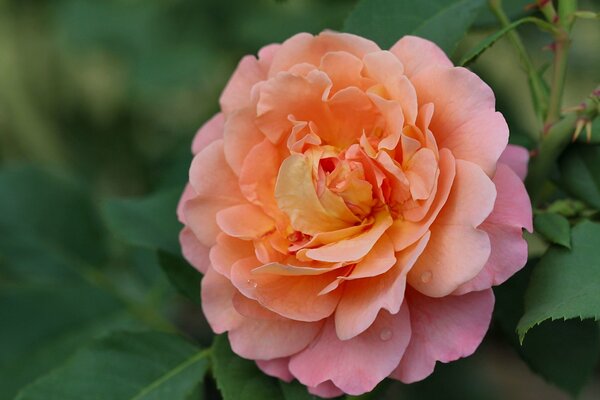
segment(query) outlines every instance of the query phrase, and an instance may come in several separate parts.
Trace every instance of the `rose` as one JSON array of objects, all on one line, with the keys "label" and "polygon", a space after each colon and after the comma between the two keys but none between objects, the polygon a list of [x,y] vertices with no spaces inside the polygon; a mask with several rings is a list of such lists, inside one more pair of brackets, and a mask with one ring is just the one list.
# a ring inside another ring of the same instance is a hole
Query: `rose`
[{"label": "rose", "polygon": [[327,32],[317,35],[299,34],[282,43],[261,48],[258,57],[243,57],[221,96],[221,111],[200,129],[193,143],[194,158],[190,170],[190,182],[181,199],[178,214],[185,227],[180,236],[184,256],[205,275],[202,281],[202,306],[211,327],[217,333],[228,331],[232,349],[240,356],[254,360],[265,373],[287,380],[297,379],[314,393],[327,398],[344,392],[357,395],[371,390],[388,375],[407,383],[423,379],[433,371],[436,361],[448,362],[474,353],[489,325],[494,299],[490,286],[500,284],[526,264],[527,250],[521,228],[532,229],[530,202],[521,180],[525,176],[528,156],[524,149],[507,145],[508,129],[503,116],[495,111],[494,96],[489,87],[470,71],[454,66],[434,43],[407,35],[385,52],[372,42],[354,35]]}]

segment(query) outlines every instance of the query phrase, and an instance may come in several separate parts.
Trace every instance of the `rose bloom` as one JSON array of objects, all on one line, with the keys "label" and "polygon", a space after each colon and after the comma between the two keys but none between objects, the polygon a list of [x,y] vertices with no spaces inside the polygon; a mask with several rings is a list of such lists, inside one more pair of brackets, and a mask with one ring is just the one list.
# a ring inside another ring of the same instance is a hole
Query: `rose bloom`
[{"label": "rose bloom", "polygon": [[387,376],[409,384],[431,375],[436,361],[449,362],[474,353],[490,323],[494,300],[491,286],[504,282],[524,265],[528,254],[521,228],[532,229],[531,205],[523,184],[529,154],[523,148],[507,145],[508,127],[502,115],[495,111],[495,96],[489,87],[471,71],[454,65],[433,42],[406,35],[387,52],[365,38],[327,31],[317,36],[303,33],[243,58],[220,97],[221,110],[200,129],[195,138],[188,185],[180,201],[178,216],[185,226],[180,236],[184,256],[203,274],[201,293],[203,310],[214,332],[227,333],[234,353],[255,362],[267,374],[289,381],[297,378],[311,393],[324,397],[369,392]]}]

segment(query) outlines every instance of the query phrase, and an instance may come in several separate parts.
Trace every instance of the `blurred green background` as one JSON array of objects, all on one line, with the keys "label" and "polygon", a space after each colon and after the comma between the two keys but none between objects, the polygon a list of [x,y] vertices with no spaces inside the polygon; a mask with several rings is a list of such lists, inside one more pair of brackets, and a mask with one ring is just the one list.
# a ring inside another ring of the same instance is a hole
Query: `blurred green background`
[{"label": "blurred green background", "polygon": [[[146,326],[169,329],[172,323],[205,346],[212,338],[198,305],[176,294],[158,265],[157,255],[148,243],[166,251],[176,248],[177,224],[173,213],[179,192],[187,180],[191,140],[198,127],[218,110],[218,96],[239,59],[269,43],[279,42],[300,31],[316,33],[324,29],[340,29],[355,2],[350,0],[144,0],[0,0],[0,265],[0,399],[11,399],[19,388],[67,357],[76,347],[114,327],[136,329]],[[564,399],[569,395],[535,375],[518,356],[501,322],[496,321],[476,356],[439,368],[427,381],[408,387],[394,383],[373,398],[435,398],[478,399]],[[498,107],[507,117],[514,142],[528,145],[527,132],[537,129],[525,79],[510,45],[503,39],[471,66],[496,90]],[[600,80],[600,23],[582,20],[575,27],[565,105],[576,105]],[[536,64],[541,67],[551,58],[545,47],[551,43],[549,37],[528,26],[520,30]],[[479,22],[458,47],[454,60],[497,27],[485,9]],[[584,387],[581,399],[600,399],[600,383],[597,366],[593,380]],[[508,1],[509,15],[523,15],[527,1]],[[581,9],[600,10],[600,1],[580,1]],[[507,302],[518,309],[522,298],[507,296]],[[155,194],[142,200],[120,200]],[[107,300],[106,291],[118,300]],[[73,268],[78,278],[70,277]]]}]

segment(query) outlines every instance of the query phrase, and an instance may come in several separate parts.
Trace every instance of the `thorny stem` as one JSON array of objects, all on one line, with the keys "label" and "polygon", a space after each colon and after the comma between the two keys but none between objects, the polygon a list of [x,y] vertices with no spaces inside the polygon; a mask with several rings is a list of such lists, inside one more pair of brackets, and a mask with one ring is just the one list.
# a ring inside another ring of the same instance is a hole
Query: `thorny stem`
[{"label": "thorny stem", "polygon": [[[547,103],[547,97],[544,85],[531,60],[517,32],[512,30],[506,34],[519,56],[522,65],[528,75],[528,79],[532,94],[533,101],[536,106],[536,110],[540,121],[545,117],[548,106]],[[489,6],[491,10],[497,18],[503,27],[510,25],[510,21],[502,8],[502,0],[489,0]]]}]

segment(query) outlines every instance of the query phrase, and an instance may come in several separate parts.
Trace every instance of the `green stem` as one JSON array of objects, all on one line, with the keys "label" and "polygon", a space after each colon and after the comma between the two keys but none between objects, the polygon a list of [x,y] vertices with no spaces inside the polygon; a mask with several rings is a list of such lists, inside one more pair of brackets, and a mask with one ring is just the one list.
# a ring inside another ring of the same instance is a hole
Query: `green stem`
[{"label": "green stem", "polygon": [[[547,97],[544,85],[531,60],[517,32],[513,30],[506,34],[519,56],[521,63],[527,74],[532,94],[533,101],[540,120],[546,115],[546,111],[548,107],[547,102]],[[511,22],[503,10],[501,0],[489,0],[489,7],[504,28],[509,26]]]},{"label": "green stem", "polygon": [[597,88],[588,99],[583,102],[582,106],[583,110],[578,113],[571,113],[550,127],[539,147],[536,156],[532,157],[529,166],[529,170],[527,178],[525,182],[531,199],[534,206],[538,204],[540,200],[540,195],[551,169],[562,152],[572,140],[576,124],[580,120],[590,122],[600,114],[600,88]]}]

